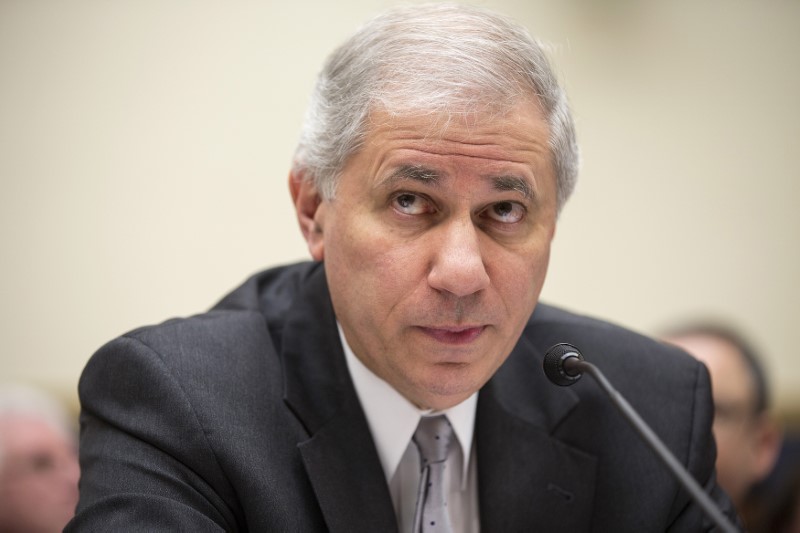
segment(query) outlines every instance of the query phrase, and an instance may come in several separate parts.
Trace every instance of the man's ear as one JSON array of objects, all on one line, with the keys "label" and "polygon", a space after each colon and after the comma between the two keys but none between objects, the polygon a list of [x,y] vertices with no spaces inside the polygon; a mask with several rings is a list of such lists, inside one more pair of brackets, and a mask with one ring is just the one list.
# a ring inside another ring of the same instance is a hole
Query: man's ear
[{"label": "man's ear", "polygon": [[752,464],[754,470],[753,474],[760,480],[766,477],[770,472],[774,466],[778,458],[783,440],[783,434],[777,422],[770,417],[767,412],[760,414],[754,427],[755,451],[756,457]]},{"label": "man's ear", "polygon": [[301,172],[292,170],[289,175],[289,187],[301,231],[306,241],[310,254],[314,260],[321,261],[324,256],[323,225],[324,214],[326,207],[317,189],[312,180],[305,179]]}]

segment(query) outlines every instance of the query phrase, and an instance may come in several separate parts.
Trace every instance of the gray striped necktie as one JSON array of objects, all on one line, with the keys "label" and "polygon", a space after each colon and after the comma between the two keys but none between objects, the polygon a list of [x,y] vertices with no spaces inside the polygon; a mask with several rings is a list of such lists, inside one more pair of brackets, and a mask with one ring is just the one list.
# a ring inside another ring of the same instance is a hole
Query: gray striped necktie
[{"label": "gray striped necktie", "polygon": [[422,468],[416,506],[414,525],[414,533],[452,533],[452,528],[447,507],[444,478],[448,450],[453,437],[453,430],[445,414],[432,417],[422,417],[413,438],[419,450]]}]

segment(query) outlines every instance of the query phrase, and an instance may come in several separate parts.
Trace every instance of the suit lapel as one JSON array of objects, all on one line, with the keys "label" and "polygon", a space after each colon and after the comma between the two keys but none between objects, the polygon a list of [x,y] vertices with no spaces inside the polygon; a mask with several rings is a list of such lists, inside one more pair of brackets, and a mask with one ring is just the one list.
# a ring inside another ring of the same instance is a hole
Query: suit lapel
[{"label": "suit lapel", "polygon": [[[587,531],[592,513],[596,462],[595,458],[554,437],[553,433],[579,401],[571,390],[557,387],[548,382],[541,369],[543,354],[523,336],[506,362],[480,392],[476,424],[480,518],[482,531]],[[309,434],[307,439],[297,445],[327,527],[333,532],[394,532],[397,527],[388,487],[370,432],[347,369],[325,279],[324,268],[319,267],[310,274],[300,297],[289,311],[282,335],[282,351],[285,385],[285,402]]]},{"label": "suit lapel", "polygon": [[523,336],[506,362],[480,393],[476,423],[480,517],[483,531],[587,531],[592,513],[596,463],[595,458],[554,437],[552,433],[579,401],[571,390],[553,386],[541,371],[542,354]]},{"label": "suit lapel", "polygon": [[396,531],[396,521],[389,491],[371,434],[348,372],[326,284],[324,269],[320,267],[311,274],[299,300],[290,310],[283,333],[283,357],[286,392],[285,402],[308,432],[309,438],[298,445],[306,471],[328,528],[333,532],[353,532]]}]

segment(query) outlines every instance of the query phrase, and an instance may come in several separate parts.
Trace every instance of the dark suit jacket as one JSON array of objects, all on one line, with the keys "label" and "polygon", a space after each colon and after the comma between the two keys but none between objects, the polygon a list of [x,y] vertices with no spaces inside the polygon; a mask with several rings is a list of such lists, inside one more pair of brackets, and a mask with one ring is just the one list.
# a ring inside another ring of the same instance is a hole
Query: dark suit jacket
[{"label": "dark suit jacket", "polygon": [[[388,488],[365,418],[348,373],[321,265],[306,263],[267,271],[253,277],[206,314],[136,330],[102,347],[89,362],[81,379],[81,496],[78,512],[67,531],[168,531],[391,532],[397,529]],[[727,510],[730,504],[714,483],[714,445],[709,432],[713,414],[706,368],[682,353],[616,327],[539,304],[510,358],[479,393],[476,427],[480,517],[483,532],[695,532],[707,529],[700,511],[588,377],[569,389],[552,385],[541,372],[543,353],[554,343],[568,341],[580,347],[587,359],[596,363],[691,472]]]}]

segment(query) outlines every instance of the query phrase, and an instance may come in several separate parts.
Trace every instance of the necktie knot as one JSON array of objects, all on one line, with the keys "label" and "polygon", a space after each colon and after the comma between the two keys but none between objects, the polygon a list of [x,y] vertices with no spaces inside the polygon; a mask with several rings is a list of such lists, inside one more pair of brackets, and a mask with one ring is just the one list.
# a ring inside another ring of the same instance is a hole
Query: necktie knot
[{"label": "necktie knot", "polygon": [[449,446],[453,436],[453,430],[445,414],[432,417],[422,417],[413,438],[418,448],[423,462],[422,467],[424,468],[427,464],[441,462],[446,460]]}]

